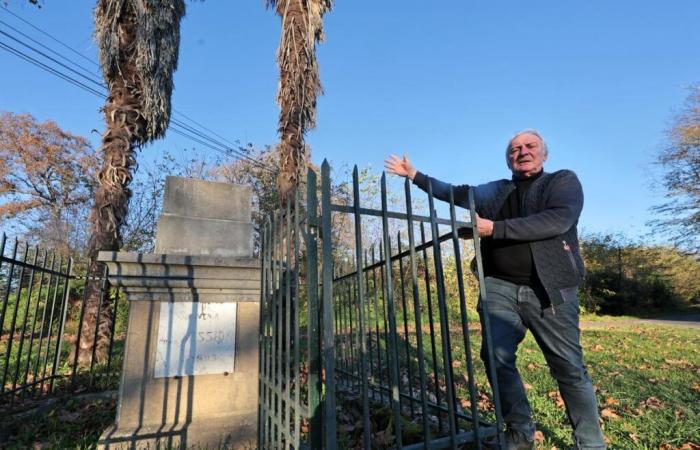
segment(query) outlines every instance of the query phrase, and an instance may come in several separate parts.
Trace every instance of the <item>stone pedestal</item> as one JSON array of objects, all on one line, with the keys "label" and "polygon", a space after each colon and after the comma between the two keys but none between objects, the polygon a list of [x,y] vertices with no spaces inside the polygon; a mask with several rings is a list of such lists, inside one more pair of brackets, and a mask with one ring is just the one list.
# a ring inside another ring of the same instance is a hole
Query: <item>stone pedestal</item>
[{"label": "stone pedestal", "polygon": [[120,287],[129,302],[129,317],[116,421],[100,438],[99,448],[227,448],[234,449],[255,448],[257,433],[258,371],[258,343],[260,280],[259,260],[252,258],[252,225],[250,221],[250,190],[238,186],[168,177],[163,212],[158,224],[157,251],[162,253],[142,254],[119,252],[100,252],[99,259],[108,265],[110,283]]}]

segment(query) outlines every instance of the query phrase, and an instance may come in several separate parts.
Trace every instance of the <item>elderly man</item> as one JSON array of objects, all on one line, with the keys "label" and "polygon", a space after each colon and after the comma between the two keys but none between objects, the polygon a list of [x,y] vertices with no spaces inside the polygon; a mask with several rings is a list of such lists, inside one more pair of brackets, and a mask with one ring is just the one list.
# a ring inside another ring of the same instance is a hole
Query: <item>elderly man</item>
[{"label": "elderly man", "polygon": [[[387,172],[412,179],[414,184],[426,191],[431,183],[434,197],[447,201],[453,188],[455,204],[466,207],[469,189],[473,189],[476,203],[478,233],[482,237],[481,244],[495,365],[509,450],[534,448],[535,426],[523,383],[516,367],[516,351],[527,330],[531,331],[544,355],[552,375],[557,381],[573,431],[573,437],[576,449],[605,449],[606,445],[601,431],[595,394],[584,363],[580,343],[579,312],[577,289],[583,278],[584,268],[580,254],[576,227],[583,204],[583,192],[577,176],[569,169],[547,174],[542,168],[549,151],[538,131],[526,130],[516,134],[508,143],[505,156],[513,177],[476,186],[461,185],[454,186],[429,177],[415,169],[406,155],[401,158],[392,154],[385,162]],[[481,357],[488,369],[488,360],[482,345]],[[482,320],[484,310],[478,307]]]}]

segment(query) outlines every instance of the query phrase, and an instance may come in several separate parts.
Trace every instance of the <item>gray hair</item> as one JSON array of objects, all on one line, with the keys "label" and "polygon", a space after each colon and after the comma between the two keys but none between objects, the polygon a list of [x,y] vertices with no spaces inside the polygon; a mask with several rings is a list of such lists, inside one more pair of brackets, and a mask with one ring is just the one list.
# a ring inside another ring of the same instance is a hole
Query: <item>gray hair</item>
[{"label": "gray hair", "polygon": [[543,148],[545,157],[548,156],[548,147],[545,141],[539,131],[535,129],[524,129],[519,131],[512,136],[509,140],[507,144],[506,151],[506,162],[510,168],[510,164],[508,156],[510,150],[510,146],[513,140],[520,136],[524,134],[531,134],[537,137],[541,141]]}]

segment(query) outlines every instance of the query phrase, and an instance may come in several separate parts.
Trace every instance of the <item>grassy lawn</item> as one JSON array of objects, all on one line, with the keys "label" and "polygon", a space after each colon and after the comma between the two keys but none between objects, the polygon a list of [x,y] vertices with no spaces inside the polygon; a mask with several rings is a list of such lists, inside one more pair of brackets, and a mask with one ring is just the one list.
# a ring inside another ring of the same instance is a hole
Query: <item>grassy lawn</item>
[{"label": "grassy lawn", "polygon": [[[618,326],[584,329],[582,341],[590,374],[596,388],[603,420],[604,431],[611,449],[672,449],[697,450],[700,443],[700,332],[696,329],[645,325],[631,326],[622,324]],[[114,419],[115,408],[114,401],[97,400],[88,402],[67,402],[42,417],[24,421],[16,426],[11,441],[5,444],[6,448],[94,448],[99,435]],[[529,334],[520,349],[518,364],[526,384],[538,427],[538,449],[569,449],[572,443],[564,409],[541,353]],[[479,376],[478,384],[481,389],[485,388],[485,379]],[[459,351],[459,346],[453,344],[455,350]],[[479,361],[478,370],[483,373]]]},{"label": "grassy lawn", "polygon": [[[611,448],[626,449],[669,449],[674,448],[697,449],[700,442],[700,333],[698,329],[665,327],[644,325],[634,327],[624,326],[601,329],[584,329],[582,342],[590,375],[596,388],[602,416],[604,432]],[[570,432],[562,403],[558,395],[556,386],[548,372],[543,358],[532,337],[528,335],[521,349],[518,364],[524,379],[529,387],[529,395],[539,429],[543,432],[538,446],[543,449],[566,448],[571,445]]]}]

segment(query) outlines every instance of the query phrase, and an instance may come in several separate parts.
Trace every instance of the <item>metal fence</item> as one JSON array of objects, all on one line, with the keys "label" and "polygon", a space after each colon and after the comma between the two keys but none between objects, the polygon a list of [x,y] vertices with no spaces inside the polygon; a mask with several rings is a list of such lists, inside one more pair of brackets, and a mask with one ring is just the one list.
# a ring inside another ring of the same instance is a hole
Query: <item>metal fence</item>
[{"label": "metal fence", "polygon": [[[0,367],[0,412],[29,407],[48,396],[74,393],[78,391],[113,389],[118,385],[124,327],[125,303],[117,290],[110,289],[106,282],[106,269],[86,262],[80,263],[69,257],[15,240],[11,241],[3,234],[0,244]],[[89,296],[91,288],[97,293],[99,299],[91,310]],[[88,273],[92,267],[94,273]]]},{"label": "metal fence", "polygon": [[[462,267],[462,248],[458,233],[460,226],[475,230],[474,199],[470,196],[470,220],[458,221],[453,198],[449,203],[449,218],[438,218],[431,191],[427,194],[429,215],[414,214],[409,181],[405,185],[405,212],[389,211],[385,177],[381,179],[381,209],[364,208],[361,204],[357,167],[353,174],[351,204],[341,204],[332,200],[330,168],[326,161],[321,168],[320,206],[316,172],[308,170],[306,192],[287,199],[286,206],[270,218],[262,234],[262,268],[260,345],[259,449],[303,448],[322,449],[351,448],[486,448],[499,448],[503,443],[503,426],[496,385],[491,389],[476,382],[485,369],[473,359],[474,340],[481,328],[470,325],[467,308],[465,278]],[[481,293],[485,292],[478,237],[474,232],[475,272]],[[380,225],[374,229],[377,246],[367,246],[365,221],[380,220]],[[456,275],[448,280],[444,273],[443,253],[450,251]],[[493,357],[487,322],[482,343],[489,359]],[[457,318],[447,306],[459,304]],[[480,297],[481,308],[488,312],[486,297]]]}]

